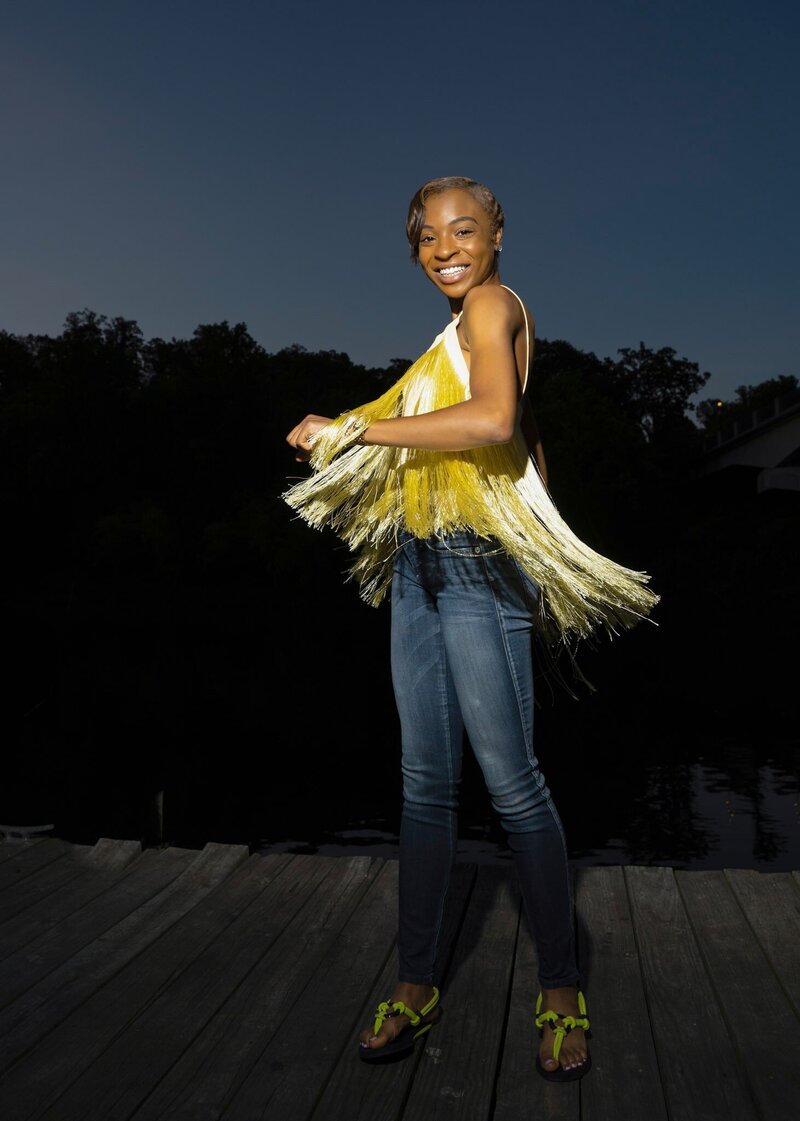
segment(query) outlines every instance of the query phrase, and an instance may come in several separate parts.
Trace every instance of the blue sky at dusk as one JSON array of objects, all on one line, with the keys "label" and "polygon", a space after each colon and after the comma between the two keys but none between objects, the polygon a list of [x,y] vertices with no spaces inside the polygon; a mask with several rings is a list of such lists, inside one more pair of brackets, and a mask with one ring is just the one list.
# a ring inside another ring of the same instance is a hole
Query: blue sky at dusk
[{"label": "blue sky at dusk", "polygon": [[539,334],[606,356],[625,346],[671,347],[713,375],[700,396],[733,397],[736,386],[799,372],[798,345],[800,7],[790,2],[525,2],[400,4],[283,2],[28,2],[3,6],[2,64],[3,214],[0,262],[0,328],[16,333],[59,333],[68,312],[84,309],[137,320],[146,337],[188,337],[201,322],[243,322],[269,352],[293,344],[342,351],[368,366],[418,356],[448,319],[447,303],[409,262],[403,227],[409,198],[426,178],[466,174],[489,184],[507,211],[502,279],[528,300]]}]

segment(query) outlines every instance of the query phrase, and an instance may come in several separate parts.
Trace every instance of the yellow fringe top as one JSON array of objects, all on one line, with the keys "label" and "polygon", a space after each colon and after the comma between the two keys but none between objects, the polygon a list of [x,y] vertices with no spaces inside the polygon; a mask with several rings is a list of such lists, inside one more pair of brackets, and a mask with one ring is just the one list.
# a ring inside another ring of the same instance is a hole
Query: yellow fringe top
[{"label": "yellow fringe top", "polygon": [[540,635],[548,642],[589,637],[601,626],[613,634],[647,616],[660,598],[646,587],[650,576],[625,568],[595,551],[575,535],[558,512],[529,453],[520,427],[511,442],[455,452],[352,444],[359,434],[377,419],[427,413],[465,400],[469,395],[469,375],[456,332],[459,317],[451,321],[426,352],[380,398],[340,415],[317,434],[310,459],[312,474],[293,485],[281,497],[314,528],[331,527],[356,555],[348,575],[359,583],[361,598],[375,607],[384,599],[391,580],[392,562],[401,529],[421,538],[469,529],[483,537],[494,538],[539,586]]}]

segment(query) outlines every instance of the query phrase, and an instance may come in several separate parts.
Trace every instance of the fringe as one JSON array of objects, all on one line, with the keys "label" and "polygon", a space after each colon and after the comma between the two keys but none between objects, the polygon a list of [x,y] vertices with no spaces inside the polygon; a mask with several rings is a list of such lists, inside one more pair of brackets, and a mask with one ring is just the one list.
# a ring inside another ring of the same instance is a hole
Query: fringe
[{"label": "fringe", "polygon": [[493,537],[540,586],[540,634],[549,647],[569,650],[573,638],[586,639],[601,629],[613,635],[647,617],[661,598],[648,588],[649,575],[626,568],[595,551],[573,533],[556,508],[518,431],[511,443],[455,452],[353,445],[353,441],[376,419],[428,412],[465,400],[465,389],[454,370],[443,339],[432,347],[380,398],[342,414],[319,432],[310,460],[312,474],[285,491],[282,499],[314,528],[331,527],[356,555],[347,577],[358,582],[361,598],[376,607],[384,600],[390,583],[392,562],[401,528],[423,538],[470,528],[482,536]]}]

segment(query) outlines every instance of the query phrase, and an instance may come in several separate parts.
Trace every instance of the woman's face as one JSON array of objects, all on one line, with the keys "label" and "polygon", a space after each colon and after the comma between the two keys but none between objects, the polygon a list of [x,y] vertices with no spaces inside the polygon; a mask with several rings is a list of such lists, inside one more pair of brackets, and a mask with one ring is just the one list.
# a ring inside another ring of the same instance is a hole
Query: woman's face
[{"label": "woman's face", "polygon": [[460,299],[472,288],[485,282],[496,274],[496,250],[500,243],[501,233],[492,236],[490,218],[476,198],[468,191],[455,189],[430,197],[425,204],[424,224],[421,229],[418,251],[420,263],[429,279],[451,299]]}]

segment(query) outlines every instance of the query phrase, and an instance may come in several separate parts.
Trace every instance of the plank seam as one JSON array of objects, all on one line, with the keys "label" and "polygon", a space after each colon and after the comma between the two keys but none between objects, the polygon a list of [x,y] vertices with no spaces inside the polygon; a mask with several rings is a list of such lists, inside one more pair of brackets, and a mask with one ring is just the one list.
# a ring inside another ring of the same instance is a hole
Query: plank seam
[{"label": "plank seam", "polygon": [[[723,871],[728,888],[753,935],[780,989],[784,994],[791,1008],[795,1010],[795,1002],[792,996],[787,990],[770,956],[755,927],[751,923],[747,913],[742,904],[733,882],[728,875],[729,869]],[[793,887],[800,891],[800,887],[791,876],[788,881],[793,884]]]},{"label": "plank seam", "polygon": [[[94,997],[101,988],[109,984],[134,962],[167,935],[170,930],[204,901],[207,895],[216,890],[233,873],[229,872],[187,911],[177,916],[154,941],[143,946],[130,958],[121,963],[102,983],[98,988],[86,993],[83,999],[58,1020],[53,1023],[6,1067],[0,1072],[3,1077],[39,1046],[41,1042]],[[96,1063],[137,1020],[141,1018],[172,982],[189,966],[188,962],[171,975],[166,984],[159,987],[134,1014],[105,1041],[105,1045],[94,1056],[88,1066],[81,1066],[67,1084],[59,1087],[55,1094],[41,1109],[51,1111],[77,1081],[86,1075],[92,1064]],[[183,875],[184,869],[173,880],[169,881],[146,901],[154,899],[162,892],[172,888]],[[223,934],[226,927],[219,931],[209,944],[213,944]],[[278,869],[276,879],[285,869],[289,862]],[[140,1109],[141,1101],[136,1109]],[[125,922],[127,917],[120,921]]]},{"label": "plank seam", "polygon": [[523,900],[520,893],[518,898],[516,931],[512,960],[512,968],[510,968],[503,1019],[503,1029],[497,1054],[492,1089],[489,1101],[488,1121],[495,1117],[497,1103],[498,1087],[501,1074],[508,1033],[511,1006],[517,957],[522,927]]},{"label": "plank seam", "polygon": [[[704,971],[715,1000],[718,1013],[723,1023],[734,1054],[737,1056],[739,1072],[749,1093],[754,1117],[763,1118],[763,1114],[759,1107],[745,1058],[733,1032],[710,967],[710,961],[705,953],[689,908],[680,885],[680,881],[673,872],[673,878],[697,949],[704,967]],[[731,895],[735,896],[728,881],[723,878]],[[687,874],[692,874],[687,870],[682,870]]]},{"label": "plank seam", "polygon": [[[381,857],[373,857],[370,867],[371,874],[353,900],[352,904],[335,937],[326,950],[326,957],[342,935],[364,897],[382,873],[387,861]],[[233,1102],[242,1086],[269,1046],[276,1035],[282,1028],[278,1025],[272,1035],[265,1039],[262,1047],[254,1057],[244,1074],[228,1087],[228,1091],[220,1104],[219,1116],[221,1120]],[[338,1053],[337,1062],[331,1065],[329,1076],[320,1088],[312,1106],[309,1116],[313,1116],[321,1094],[323,1093],[348,1045],[345,1039]],[[291,1004],[287,1008],[283,1019],[285,1020],[311,984],[316,968],[309,975],[307,982],[298,992]],[[391,943],[389,949],[381,964],[382,971],[394,947]],[[246,977],[232,991],[228,999],[245,984]],[[321,881],[313,893],[312,897],[321,886]]]},{"label": "plank seam", "polygon": [[[257,1053],[253,1055],[248,1067],[227,1087],[227,1091],[220,1104],[220,1118],[224,1117],[225,1111],[228,1109],[257,1064],[264,1053],[280,1030],[281,1025],[277,1025],[271,1036],[263,1039],[263,1045]],[[370,865],[371,875],[369,879],[365,879],[363,886],[352,901],[352,906],[348,909],[346,917],[342,921],[333,940],[327,948],[326,955],[341,936],[348,922],[354,915],[358,905],[380,875],[384,866],[383,856],[374,856]],[[235,985],[223,1002],[222,1007],[233,998],[233,995],[245,987],[251,973],[257,969],[267,954],[263,954],[259,959],[243,977],[239,983]],[[311,970],[308,980],[304,986],[297,993],[286,1009],[284,1020],[290,1015],[292,1009],[305,992],[316,970]],[[304,908],[308,906],[318,891],[322,890],[324,880],[320,880],[304,904]],[[164,1081],[169,1072],[167,1071],[159,1081]],[[338,1055],[344,1053],[345,1043]],[[335,911],[335,899],[331,908]],[[352,875],[356,872],[356,868],[352,868]],[[375,868],[376,863],[379,867]]]},{"label": "plank seam", "polygon": [[[83,1078],[95,1063],[161,998],[167,990],[192,964],[196,957],[183,960],[178,968],[172,972],[166,982],[158,987],[149,997],[113,1035],[107,1039],[106,1044],[94,1057],[90,1066],[82,1068],[66,1087],[60,1089],[58,1096],[48,1103],[47,1109],[51,1110],[79,1079]],[[219,1010],[209,1013],[199,1027],[195,1021],[193,1033],[182,1050],[149,1088],[127,1117],[132,1118],[152,1096],[183,1057],[186,1051],[205,1029]],[[242,913],[255,904],[260,896],[281,876],[293,861],[293,854],[288,861],[278,867],[274,879],[267,882],[244,908]],[[226,926],[220,928],[217,933],[205,947],[206,950],[226,934],[232,922],[238,921],[235,916]],[[229,872],[208,894],[216,890],[247,862],[247,857],[243,863]],[[220,1007],[238,990],[258,963],[257,961],[242,981],[230,991]],[[150,945],[154,945],[170,931],[186,915],[181,915]],[[206,899],[204,895],[186,914],[190,913]],[[130,961],[134,961],[150,947],[141,949]],[[313,897],[320,885],[321,880],[310,893],[309,899]],[[116,976],[130,964],[126,963],[112,975]]]},{"label": "plank seam", "polygon": [[[358,1023],[362,1020],[361,1009],[350,1034],[344,1040],[337,1053],[336,1061],[329,1066],[328,1076],[321,1084],[310,1108],[308,1115],[309,1121],[314,1117],[326,1092],[328,1087],[347,1051],[353,1044],[353,1037],[358,1028]],[[376,972],[376,979],[380,976],[395,950],[395,942],[390,942],[388,950]],[[220,1121],[224,1121],[225,1112],[233,1100],[233,1096],[225,1103],[220,1114]]]},{"label": "plank seam", "polygon": [[[657,1068],[661,1095],[668,1121],[673,1121],[673,1114],[670,1109],[668,1096],[666,1090],[663,1066],[656,1037],[653,1031],[652,1008],[644,971],[640,941],[635,920],[635,910],[627,875],[626,866],[622,864],[623,878],[631,921],[632,936],[636,950],[637,962],[648,1021],[648,1026]],[[674,880],[674,868],[672,874]]]},{"label": "plank seam", "polygon": [[[469,910],[470,903],[477,887],[479,868],[478,864],[471,864],[472,874],[470,884],[465,894],[457,928],[452,940],[444,968],[440,970],[441,989],[445,988],[444,982],[453,966],[457,952],[457,948]],[[415,1077],[425,1052],[425,1047],[417,1048],[408,1062],[413,1062],[412,1074],[406,1081],[404,1092],[400,1101],[400,1108],[395,1117],[395,1121],[403,1121],[406,1113],[406,1107],[411,1095]],[[451,868],[451,877],[454,869],[454,864]]]},{"label": "plank seam", "polygon": [[[478,866],[470,862],[460,862],[470,870],[470,881],[465,891],[457,927],[451,942],[449,952],[439,968],[439,982],[443,993],[448,974],[453,963],[460,934],[476,887]],[[414,1053],[404,1062],[411,1072],[405,1083],[402,1094],[396,1099],[397,1111],[394,1115],[394,1121],[400,1121],[404,1117],[418,1068],[424,1056],[425,1047],[415,1048]],[[321,1089],[308,1116],[308,1121],[316,1121],[325,1091],[334,1075],[336,1068],[332,1066],[330,1075]],[[361,1005],[350,1034],[351,1040],[357,1033],[360,1026],[368,1014],[366,1010],[371,1007],[371,995]],[[396,950],[396,937],[390,945],[390,950],[377,974],[378,978]],[[344,1054],[348,1045],[346,1041],[340,1053],[340,1057]],[[451,869],[451,878],[455,868],[455,861]],[[320,1115],[320,1121],[328,1120]]]},{"label": "plank seam", "polygon": [[[3,1067],[0,1076],[3,1077],[28,1055],[67,1019],[86,1003],[96,995],[97,988],[86,992],[80,1000],[58,1018],[49,1022],[40,1035]],[[12,1008],[16,1001],[23,999],[41,983],[46,981],[51,975],[119,925],[127,921],[135,911],[126,914],[109,927],[104,929],[67,958],[56,963],[45,973],[22,989],[5,1008]],[[152,894],[143,899],[139,906],[148,906],[159,894],[173,889],[185,869],[178,872],[174,878],[168,881]],[[131,962],[136,960],[149,947],[145,946],[124,962],[120,963],[117,968],[104,979],[101,986],[109,983]],[[112,884],[108,885],[89,902],[95,902],[105,891],[112,890],[123,877],[122,876]],[[67,920],[79,913],[82,907],[66,916]],[[152,946],[163,936],[163,932],[155,940]],[[180,916],[174,920],[179,921]]]}]

